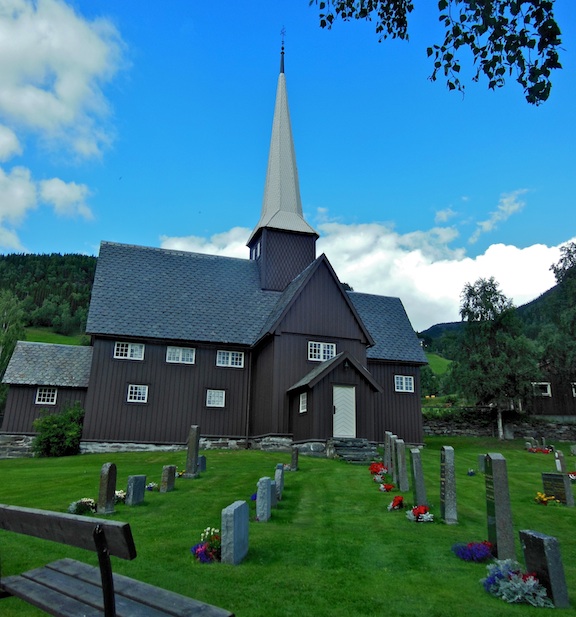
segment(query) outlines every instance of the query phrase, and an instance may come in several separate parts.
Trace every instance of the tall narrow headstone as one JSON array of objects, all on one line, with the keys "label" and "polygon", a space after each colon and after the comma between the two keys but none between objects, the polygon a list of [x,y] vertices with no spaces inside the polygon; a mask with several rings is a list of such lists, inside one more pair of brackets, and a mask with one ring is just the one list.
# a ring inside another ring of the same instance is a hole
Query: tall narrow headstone
[{"label": "tall narrow headstone", "polygon": [[569,608],[570,605],[563,565],[560,553],[559,544],[556,538],[532,530],[521,530],[519,534],[527,572],[534,573],[543,586],[547,589],[547,593],[556,608]]},{"label": "tall narrow headstone", "polygon": [[237,565],[242,561],[248,552],[249,538],[249,511],[248,504],[244,501],[237,501],[222,510],[221,521],[221,562],[232,565]]},{"label": "tall narrow headstone", "polygon": [[389,472],[391,472],[391,459],[390,440],[392,435],[392,431],[385,431],[384,450],[384,465]]},{"label": "tall narrow headstone", "polygon": [[421,456],[421,452],[419,448],[413,448],[410,450],[411,458],[412,482],[413,488],[414,506],[421,505],[428,505],[426,490],[424,480]]},{"label": "tall narrow headstone", "polygon": [[202,455],[198,456],[198,472],[202,473],[206,472],[207,466],[206,456]]},{"label": "tall narrow headstone", "polygon": [[114,512],[115,494],[116,489],[117,469],[115,463],[105,463],[101,469],[99,491],[97,506],[97,514],[110,514]]},{"label": "tall narrow headstone", "polygon": [[396,442],[397,466],[398,474],[398,487],[400,491],[405,492],[409,490],[409,484],[407,467],[406,456],[406,449],[404,439],[397,439]]},{"label": "tall narrow headstone", "polygon": [[269,520],[271,515],[271,504],[272,500],[271,485],[271,479],[268,477],[264,477],[259,479],[257,487],[256,512],[256,517],[259,522],[265,522]]},{"label": "tall narrow headstone", "polygon": [[125,503],[129,506],[135,506],[143,502],[146,488],[146,475],[134,475],[128,477],[128,480]]},{"label": "tall narrow headstone", "polygon": [[276,467],[275,472],[276,492],[278,501],[282,500],[284,485],[284,468],[283,464],[279,463]]},{"label": "tall narrow headstone", "polygon": [[397,458],[396,449],[397,441],[398,437],[393,433],[390,438],[390,461],[389,474],[391,475],[393,484],[397,484],[398,482]]},{"label": "tall narrow headstone", "polygon": [[191,425],[190,429],[188,441],[186,467],[185,472],[183,475],[184,478],[197,478],[199,474],[198,469],[198,459],[200,435],[199,425]]},{"label": "tall narrow headstone", "polygon": [[175,481],[176,465],[165,465],[163,467],[159,492],[164,493],[174,491]]},{"label": "tall narrow headstone", "polygon": [[441,473],[440,496],[440,515],[446,524],[455,524],[458,522],[457,517],[456,483],[455,468],[455,461],[454,448],[450,446],[442,446],[441,451]]},{"label": "tall narrow headstone", "polygon": [[486,470],[486,454],[479,454],[478,457],[478,469],[479,473],[483,473],[484,474]]},{"label": "tall narrow headstone", "polygon": [[496,555],[499,560],[515,559],[514,534],[508,482],[506,460],[500,453],[487,453],[486,458],[485,485],[486,489],[487,520],[488,530],[488,539],[495,547]]},{"label": "tall narrow headstone", "polygon": [[291,453],[291,468],[290,466],[291,471],[298,471],[299,467],[299,449],[293,445]]},{"label": "tall narrow headstone", "polygon": [[574,507],[575,503],[573,494],[572,485],[569,475],[565,473],[554,473],[542,472],[543,492],[548,496],[554,496],[556,500],[570,507]]},{"label": "tall narrow headstone", "polygon": [[567,472],[566,465],[563,452],[557,449],[554,453],[556,469],[559,473],[565,473]]}]

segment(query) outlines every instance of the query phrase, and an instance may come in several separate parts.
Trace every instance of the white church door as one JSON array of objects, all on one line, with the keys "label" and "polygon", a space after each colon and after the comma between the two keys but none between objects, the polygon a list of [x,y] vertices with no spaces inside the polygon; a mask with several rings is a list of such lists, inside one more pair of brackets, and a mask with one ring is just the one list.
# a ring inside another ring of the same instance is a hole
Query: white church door
[{"label": "white church door", "polygon": [[333,421],[333,436],[337,437],[356,438],[356,405],[355,386],[334,386],[333,388],[333,404],[334,408]]}]

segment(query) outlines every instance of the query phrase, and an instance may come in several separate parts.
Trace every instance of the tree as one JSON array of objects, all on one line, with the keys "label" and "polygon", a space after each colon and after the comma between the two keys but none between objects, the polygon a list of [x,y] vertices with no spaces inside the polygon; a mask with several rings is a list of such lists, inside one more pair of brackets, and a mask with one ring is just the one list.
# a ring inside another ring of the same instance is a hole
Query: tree
[{"label": "tree", "polygon": [[24,315],[21,304],[14,294],[6,290],[0,290],[0,380],[3,376],[17,341],[25,338],[24,324]]},{"label": "tree", "polygon": [[557,283],[562,283],[570,277],[576,278],[576,242],[573,241],[568,243],[560,248],[561,256],[557,264],[552,264],[550,268],[554,273]]},{"label": "tree", "polygon": [[[433,70],[429,78],[434,82],[441,72],[445,76],[448,89],[463,92],[465,87],[460,78],[461,62],[461,49],[468,48],[471,53],[476,70],[473,81],[478,81],[481,75],[487,77],[489,89],[501,88],[505,83],[505,75],[513,76],[523,88],[526,100],[532,104],[538,105],[547,100],[551,90],[551,74],[554,69],[560,69],[559,52],[561,31],[554,17],[554,0],[438,0],[439,18],[444,27],[444,40],[442,44],[435,44],[427,48],[428,57],[433,57]],[[379,41],[389,38],[409,39],[408,16],[414,9],[413,0],[310,0],[310,4],[318,4],[320,27],[330,29],[336,20],[349,21],[355,19],[375,22]]]},{"label": "tree", "polygon": [[522,326],[512,302],[501,292],[494,278],[477,280],[474,284],[465,285],[461,297],[460,315],[466,323],[455,352],[455,360],[451,367],[450,378],[457,391],[476,404],[494,407],[498,414],[499,436],[503,438],[502,421],[502,412],[514,409],[514,401],[525,398],[530,392],[531,382],[535,381],[538,373],[535,345],[522,334]]}]

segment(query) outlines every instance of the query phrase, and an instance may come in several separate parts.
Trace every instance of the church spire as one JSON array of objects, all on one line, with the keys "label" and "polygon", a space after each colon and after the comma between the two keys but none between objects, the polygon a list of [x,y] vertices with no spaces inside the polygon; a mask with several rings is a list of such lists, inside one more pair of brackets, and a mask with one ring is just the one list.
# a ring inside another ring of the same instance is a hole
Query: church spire
[{"label": "church spire", "polygon": [[297,167],[290,118],[284,70],[284,41],[282,40],[280,71],[278,81],[266,179],[260,220],[254,229],[248,242],[248,246],[263,227],[291,232],[311,234],[317,238],[318,234],[304,219],[302,210]]}]

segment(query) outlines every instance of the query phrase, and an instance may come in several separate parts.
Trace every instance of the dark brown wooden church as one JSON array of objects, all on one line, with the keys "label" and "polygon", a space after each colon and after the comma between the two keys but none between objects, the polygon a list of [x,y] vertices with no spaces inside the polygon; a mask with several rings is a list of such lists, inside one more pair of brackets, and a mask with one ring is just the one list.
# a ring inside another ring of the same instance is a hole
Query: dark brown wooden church
[{"label": "dark brown wooden church", "polygon": [[272,436],[290,437],[296,442],[355,436],[380,443],[388,429],[409,443],[423,442],[418,370],[427,361],[399,298],[345,291],[326,256],[315,256],[318,235],[303,217],[282,61],[278,83],[269,158],[261,216],[248,241],[250,260],[105,242],[101,243],[87,326],[93,344],[88,348],[19,342],[3,380],[10,386],[2,433],[30,433],[40,408],[59,409],[64,403],[79,400],[86,410],[83,440],[102,442],[185,443],[191,424],[199,425],[203,436],[245,439]]}]

